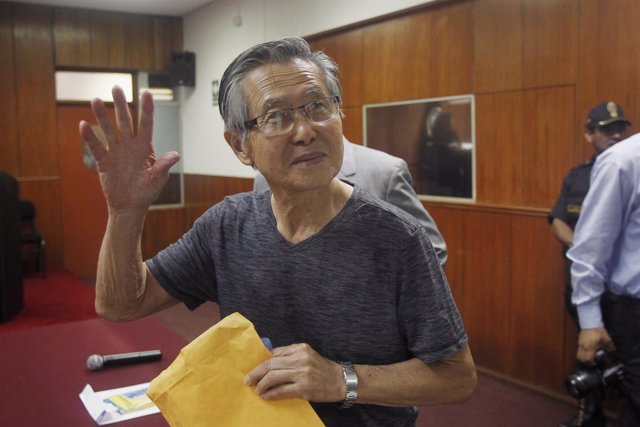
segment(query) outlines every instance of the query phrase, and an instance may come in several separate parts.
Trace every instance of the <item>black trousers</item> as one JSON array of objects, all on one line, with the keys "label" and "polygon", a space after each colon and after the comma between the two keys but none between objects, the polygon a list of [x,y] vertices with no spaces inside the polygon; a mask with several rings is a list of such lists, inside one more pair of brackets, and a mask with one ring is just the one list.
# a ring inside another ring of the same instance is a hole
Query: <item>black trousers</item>
[{"label": "black trousers", "polygon": [[616,348],[614,355],[616,359],[624,365],[624,379],[621,385],[620,390],[622,397],[620,412],[622,427],[640,426],[640,299],[616,295],[606,291],[602,296],[601,303],[604,324]]}]

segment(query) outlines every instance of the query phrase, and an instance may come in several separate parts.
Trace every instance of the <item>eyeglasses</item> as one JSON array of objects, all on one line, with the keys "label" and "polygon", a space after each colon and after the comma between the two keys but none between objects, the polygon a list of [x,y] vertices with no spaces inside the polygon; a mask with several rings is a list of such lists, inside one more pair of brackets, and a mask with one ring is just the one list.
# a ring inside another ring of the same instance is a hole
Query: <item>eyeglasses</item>
[{"label": "eyeglasses", "polygon": [[339,96],[336,95],[318,99],[298,107],[273,111],[268,112],[253,119],[243,122],[247,130],[256,127],[264,136],[269,137],[282,135],[291,131],[295,122],[294,111],[299,109],[303,109],[304,113],[312,122],[321,123],[335,117],[337,113],[336,105],[339,101]]}]

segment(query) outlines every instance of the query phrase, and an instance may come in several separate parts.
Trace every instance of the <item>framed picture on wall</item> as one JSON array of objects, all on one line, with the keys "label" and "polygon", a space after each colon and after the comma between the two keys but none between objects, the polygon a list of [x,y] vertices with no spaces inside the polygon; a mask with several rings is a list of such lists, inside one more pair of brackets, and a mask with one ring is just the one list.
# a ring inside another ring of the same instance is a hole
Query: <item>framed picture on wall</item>
[{"label": "framed picture on wall", "polygon": [[476,197],[475,182],[475,148],[474,99],[473,95],[457,96],[365,105],[363,109],[364,140],[366,145],[404,159],[407,163],[411,172],[416,193],[423,199],[437,199],[465,202],[474,202]]}]

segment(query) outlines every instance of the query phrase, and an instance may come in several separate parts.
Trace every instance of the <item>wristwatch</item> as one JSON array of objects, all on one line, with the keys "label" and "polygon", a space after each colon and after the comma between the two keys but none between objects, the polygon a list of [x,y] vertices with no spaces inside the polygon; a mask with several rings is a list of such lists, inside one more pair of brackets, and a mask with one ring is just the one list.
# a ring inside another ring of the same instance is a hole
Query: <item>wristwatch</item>
[{"label": "wristwatch", "polygon": [[355,370],[353,364],[350,362],[341,361],[340,364],[343,370],[343,374],[346,388],[346,393],[345,398],[340,408],[346,409],[352,407],[357,397],[358,381],[357,375]]}]

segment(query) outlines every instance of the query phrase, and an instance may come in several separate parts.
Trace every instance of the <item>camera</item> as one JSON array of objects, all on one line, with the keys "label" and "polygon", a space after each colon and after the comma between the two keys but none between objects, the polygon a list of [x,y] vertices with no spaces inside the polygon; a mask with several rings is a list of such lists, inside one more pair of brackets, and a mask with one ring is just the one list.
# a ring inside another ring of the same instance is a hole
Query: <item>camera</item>
[{"label": "camera", "polygon": [[623,377],[624,373],[623,364],[616,362],[609,350],[602,348],[597,350],[594,358],[595,366],[593,369],[579,371],[569,376],[565,381],[565,385],[569,394],[577,399],[582,398],[601,387],[617,384]]}]

